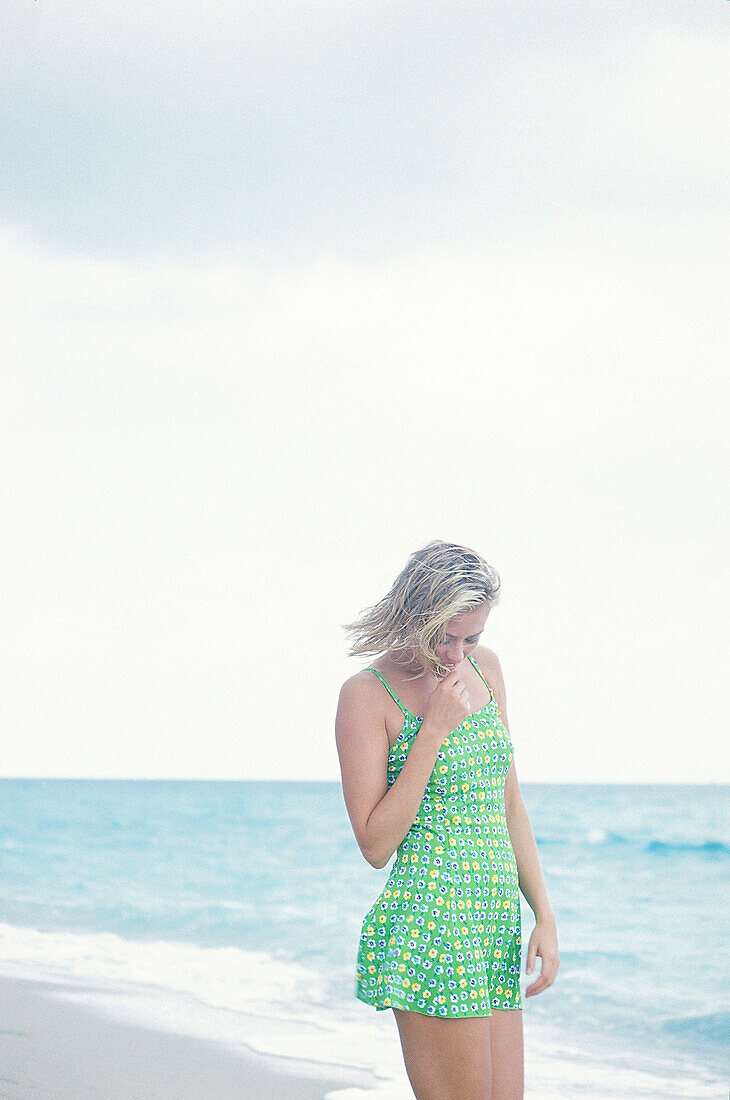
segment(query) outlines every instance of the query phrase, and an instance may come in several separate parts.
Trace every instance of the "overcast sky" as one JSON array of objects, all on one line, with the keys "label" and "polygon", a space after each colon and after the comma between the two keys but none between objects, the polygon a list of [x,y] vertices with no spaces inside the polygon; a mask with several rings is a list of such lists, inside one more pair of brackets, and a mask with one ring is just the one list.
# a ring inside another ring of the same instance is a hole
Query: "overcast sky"
[{"label": "overcast sky", "polygon": [[341,681],[370,662],[347,658],[343,624],[382,596],[412,551],[434,537],[463,542],[482,553],[502,575],[503,593],[482,639],[501,659],[520,781],[728,782],[728,326],[730,27],[725,3],[458,3],[357,0],[102,4],[41,0],[4,6],[0,21],[6,51],[0,78],[0,276],[2,280],[3,764],[4,776],[336,779],[334,717]]}]

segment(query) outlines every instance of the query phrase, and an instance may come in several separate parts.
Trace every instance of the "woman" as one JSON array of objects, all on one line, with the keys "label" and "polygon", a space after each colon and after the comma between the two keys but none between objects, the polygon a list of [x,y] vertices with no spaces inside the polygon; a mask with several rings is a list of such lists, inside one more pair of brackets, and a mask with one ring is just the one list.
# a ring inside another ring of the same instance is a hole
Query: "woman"
[{"label": "woman", "polygon": [[387,884],[363,922],[358,954],[356,996],[379,1010],[392,1009],[397,1024],[406,1070],[417,1100],[519,1100],[523,1095],[523,1040],[519,978],[521,944],[519,886],[537,919],[529,941],[526,971],[530,973],[539,954],[543,971],[525,993],[533,996],[553,984],[559,964],[556,924],[542,875],[535,841],[518,785],[506,715],[504,682],[496,653],[478,644],[490,610],[500,595],[500,576],[477,554],[466,547],[436,539],[412,555],[387,595],[345,628],[355,639],[349,655],[383,654],[374,664],[350,677],[342,686],[337,710],[336,734],[345,803],[357,842],[366,860],[379,869],[397,852]]}]

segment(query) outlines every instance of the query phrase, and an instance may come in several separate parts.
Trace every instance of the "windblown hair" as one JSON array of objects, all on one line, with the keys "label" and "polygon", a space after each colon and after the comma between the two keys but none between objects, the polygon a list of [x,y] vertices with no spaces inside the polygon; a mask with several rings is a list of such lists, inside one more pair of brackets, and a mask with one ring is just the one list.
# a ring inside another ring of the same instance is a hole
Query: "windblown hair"
[{"label": "windblown hair", "polygon": [[[418,657],[427,670],[442,678],[449,671],[438,656],[435,647],[442,642],[446,626],[451,619],[486,603],[491,607],[499,601],[501,590],[500,575],[476,552],[464,546],[435,539],[412,554],[385,597],[362,612],[355,622],[342,625],[353,640],[348,656],[375,655],[388,651],[394,658],[410,664]],[[418,679],[418,673],[408,679]]]}]

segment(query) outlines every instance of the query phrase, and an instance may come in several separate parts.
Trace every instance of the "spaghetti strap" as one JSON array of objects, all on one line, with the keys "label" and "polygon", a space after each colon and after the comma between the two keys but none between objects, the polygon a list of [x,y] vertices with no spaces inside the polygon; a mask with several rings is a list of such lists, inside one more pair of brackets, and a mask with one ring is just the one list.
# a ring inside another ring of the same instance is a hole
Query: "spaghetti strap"
[{"label": "spaghetti strap", "polygon": [[383,684],[403,712],[409,714],[408,710],[404,706],[396,694],[382,675],[376,668],[369,667],[363,671],[373,671]]},{"label": "spaghetti strap", "polygon": [[490,703],[495,701],[493,693],[491,687],[484,676],[476,660],[472,655],[468,655],[468,658],[477,671],[479,675],[482,679],[486,685],[489,691],[490,695]]}]

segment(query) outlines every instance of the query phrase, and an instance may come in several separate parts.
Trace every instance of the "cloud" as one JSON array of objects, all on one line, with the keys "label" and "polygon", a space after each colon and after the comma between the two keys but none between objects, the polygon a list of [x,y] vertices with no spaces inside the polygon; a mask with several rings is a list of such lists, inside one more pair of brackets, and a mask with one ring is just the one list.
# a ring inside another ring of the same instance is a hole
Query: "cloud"
[{"label": "cloud", "polygon": [[[429,440],[427,465],[434,461],[433,446],[487,446],[505,473],[521,463],[526,439],[538,446],[546,467],[581,478],[580,455],[591,480],[614,499],[617,484],[642,481],[646,492],[635,496],[637,516],[676,526],[719,523],[714,493],[689,491],[725,453],[725,429],[713,393],[721,388],[727,334],[724,242],[727,220],[710,213],[672,232],[641,237],[636,225],[572,220],[530,239],[490,247],[425,249],[381,263],[352,263],[332,254],[276,271],[235,263],[142,265],[44,252],[11,232],[1,238],[6,376],[22,407],[37,409],[43,424],[72,433],[88,418],[89,447],[100,446],[111,425],[135,422],[156,449],[162,422],[196,432],[189,456],[180,457],[181,468],[198,461],[226,465],[229,442],[235,439],[236,461],[255,472],[243,487],[222,472],[218,492],[236,492],[267,514],[283,491],[294,512],[316,506],[317,485],[325,470],[344,502],[352,478],[368,478],[373,454],[390,454],[403,463],[419,439]],[[30,435],[22,444],[30,455],[44,443]],[[446,460],[440,470],[446,478],[455,465]]]},{"label": "cloud", "polygon": [[[297,717],[282,734],[281,777],[337,776],[329,722],[340,676],[348,675],[338,625],[379,595],[397,563],[429,537],[454,537],[493,554],[512,603],[489,637],[508,669],[519,651],[520,678],[508,676],[526,779],[680,779],[666,737],[696,738],[693,776],[703,780],[719,774],[710,731],[721,728],[721,633],[726,619],[724,357],[728,341],[722,219],[708,213],[699,239],[696,224],[654,237],[585,219],[501,248],[427,249],[381,263],[350,263],[333,254],[276,271],[241,264],[132,264],[45,252],[11,231],[1,236],[4,390],[0,435],[5,440],[6,630],[14,641],[2,675],[14,688],[5,710],[16,737],[8,774],[271,776],[264,730],[272,707],[271,654],[287,662],[287,675],[276,680],[276,707]],[[679,668],[698,694],[692,717],[675,727],[672,686]],[[608,709],[597,718],[596,701],[619,684],[632,722],[617,728]],[[642,731],[641,751],[629,753],[637,725]],[[554,683],[570,669],[570,683],[557,695]]]},{"label": "cloud", "polygon": [[[508,674],[524,778],[684,779],[688,738],[698,779],[719,775],[722,635],[727,617],[726,545],[727,151],[720,111],[728,97],[728,38],[722,6],[392,3],[151,4],[131,6],[19,4],[3,11],[10,61],[0,78],[3,127],[0,268],[6,538],[6,669],[17,774],[267,775],[273,651],[289,669],[276,683],[277,705],[296,718],[283,734],[281,776],[336,776],[332,737],[321,728],[347,667],[338,625],[379,594],[407,553],[433,536],[458,538],[493,555],[512,603],[492,635]],[[675,723],[676,670],[694,692],[691,713]],[[620,685],[625,722],[601,705]]]},{"label": "cloud", "polygon": [[0,216],[52,246],[122,257],[243,257],[255,263],[305,262],[324,246],[350,259],[376,259],[426,246],[496,241],[580,210],[590,214],[631,212],[659,219],[726,201],[728,153],[722,112],[730,91],[730,37],[725,26],[706,8],[693,7],[691,18],[630,3],[588,10],[582,5],[439,4],[283,3],[242,5],[149,4],[145,1],[125,8],[76,4],[15,7],[4,16],[13,59],[0,82],[4,122],[0,161],[5,180]]}]

